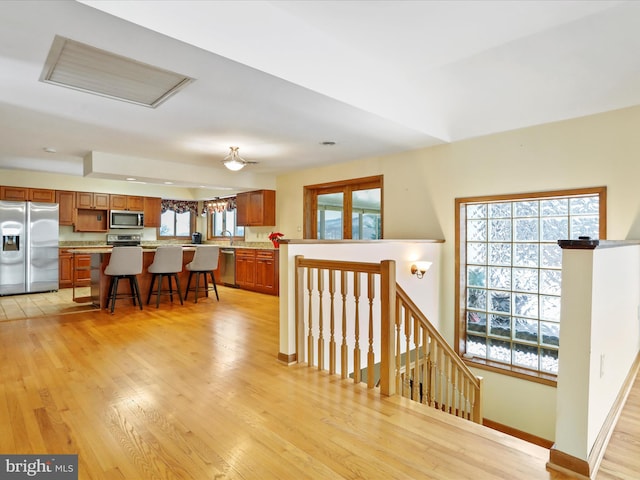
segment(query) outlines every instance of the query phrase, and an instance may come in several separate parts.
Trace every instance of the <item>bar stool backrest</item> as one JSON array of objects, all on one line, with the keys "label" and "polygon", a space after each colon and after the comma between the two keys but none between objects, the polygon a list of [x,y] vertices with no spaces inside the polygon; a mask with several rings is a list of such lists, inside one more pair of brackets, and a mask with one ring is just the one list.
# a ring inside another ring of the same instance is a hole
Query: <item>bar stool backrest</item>
[{"label": "bar stool backrest", "polygon": [[182,271],[183,259],[183,255],[182,246],[159,246],[156,250],[153,262],[148,268],[148,272],[153,273],[178,273]]},{"label": "bar stool backrest", "polygon": [[192,262],[186,265],[186,268],[191,271],[212,271],[218,268],[219,246],[197,246],[194,255]]},{"label": "bar stool backrest", "polygon": [[122,275],[137,275],[142,273],[142,248],[134,246],[117,246],[112,249],[109,263],[103,272],[107,275],[115,276]]}]

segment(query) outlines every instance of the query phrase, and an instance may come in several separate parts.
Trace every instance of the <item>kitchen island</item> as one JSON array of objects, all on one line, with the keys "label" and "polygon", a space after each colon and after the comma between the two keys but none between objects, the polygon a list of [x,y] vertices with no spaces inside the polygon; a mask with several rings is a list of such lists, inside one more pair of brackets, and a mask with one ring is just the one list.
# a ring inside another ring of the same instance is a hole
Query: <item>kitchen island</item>
[{"label": "kitchen island", "polygon": [[[111,255],[112,247],[91,247],[87,248],[68,248],[67,251],[74,255],[91,255],[90,270],[90,299],[84,297],[78,301],[86,302],[90,301],[95,306],[101,308],[106,308],[110,278],[104,271],[109,262]],[[152,280],[152,274],[147,271],[153,260],[156,248],[143,248],[143,260],[142,273],[138,275],[138,281],[143,302],[146,304],[146,300]],[[178,274],[181,290],[184,293],[187,283],[189,272],[184,266],[191,262],[195,251],[195,247],[182,247],[183,253],[183,268],[182,272]],[[119,293],[130,293],[129,282],[120,282],[118,288]],[[216,278],[216,283],[220,281],[215,270],[214,275]]]}]

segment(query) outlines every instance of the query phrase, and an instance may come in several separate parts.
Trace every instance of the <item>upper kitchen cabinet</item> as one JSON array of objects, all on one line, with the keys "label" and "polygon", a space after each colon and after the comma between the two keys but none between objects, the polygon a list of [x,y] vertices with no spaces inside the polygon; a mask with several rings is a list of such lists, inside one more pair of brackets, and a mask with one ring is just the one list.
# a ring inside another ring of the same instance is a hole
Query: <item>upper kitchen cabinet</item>
[{"label": "upper kitchen cabinet", "polygon": [[17,201],[29,201],[49,203],[56,203],[55,194],[55,190],[22,187],[0,186],[0,200]]},{"label": "upper kitchen cabinet", "polygon": [[88,192],[76,192],[76,214],[74,228],[75,231],[89,232],[104,232],[108,230],[108,224],[109,194]]},{"label": "upper kitchen cabinet", "polygon": [[29,200],[35,202],[52,203],[56,203],[55,194],[55,190],[49,189],[41,189],[29,188]]},{"label": "upper kitchen cabinet", "polygon": [[112,210],[119,210],[140,211],[144,211],[144,197],[140,196],[136,196],[120,195],[110,194],[109,208]]},{"label": "upper kitchen cabinet", "polygon": [[144,197],[144,227],[152,227],[159,228],[161,225],[161,198],[151,197]]},{"label": "upper kitchen cabinet", "polygon": [[28,201],[28,194],[29,188],[22,187],[0,186],[0,200],[15,201]]},{"label": "upper kitchen cabinet", "polygon": [[109,210],[109,194],[88,192],[76,192],[76,209],[86,209]]},{"label": "upper kitchen cabinet", "polygon": [[237,224],[243,226],[275,226],[275,190],[260,190],[258,191],[246,192],[237,194]]},{"label": "upper kitchen cabinet", "polygon": [[56,191],[55,201],[59,204],[59,224],[71,226],[75,223],[75,209],[76,191]]},{"label": "upper kitchen cabinet", "polygon": [[79,232],[104,232],[108,231],[108,217],[107,210],[95,209],[77,209],[74,227],[74,231]]}]

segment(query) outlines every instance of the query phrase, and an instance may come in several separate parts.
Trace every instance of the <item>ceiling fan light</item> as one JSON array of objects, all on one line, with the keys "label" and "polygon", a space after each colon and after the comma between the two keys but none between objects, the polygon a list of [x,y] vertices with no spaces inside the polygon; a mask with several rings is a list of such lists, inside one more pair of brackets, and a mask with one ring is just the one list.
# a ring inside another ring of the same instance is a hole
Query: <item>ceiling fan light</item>
[{"label": "ceiling fan light", "polygon": [[232,160],[227,160],[223,162],[224,166],[228,169],[232,171],[238,171],[242,169],[245,165],[246,164],[242,162],[234,159],[230,159]]},{"label": "ceiling fan light", "polygon": [[230,151],[229,155],[225,157],[222,163],[228,169],[232,171],[238,171],[242,169],[247,163],[240,157],[238,153],[239,147],[230,147]]}]

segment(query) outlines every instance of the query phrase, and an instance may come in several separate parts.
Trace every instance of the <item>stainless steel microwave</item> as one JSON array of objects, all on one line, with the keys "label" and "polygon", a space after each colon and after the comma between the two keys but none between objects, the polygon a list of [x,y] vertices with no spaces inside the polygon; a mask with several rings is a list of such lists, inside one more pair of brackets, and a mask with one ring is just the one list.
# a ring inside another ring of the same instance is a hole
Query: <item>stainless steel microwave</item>
[{"label": "stainless steel microwave", "polygon": [[133,228],[140,229],[144,227],[144,212],[138,211],[127,211],[111,210],[109,220],[109,228],[115,229],[128,228]]}]

